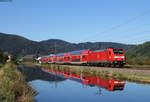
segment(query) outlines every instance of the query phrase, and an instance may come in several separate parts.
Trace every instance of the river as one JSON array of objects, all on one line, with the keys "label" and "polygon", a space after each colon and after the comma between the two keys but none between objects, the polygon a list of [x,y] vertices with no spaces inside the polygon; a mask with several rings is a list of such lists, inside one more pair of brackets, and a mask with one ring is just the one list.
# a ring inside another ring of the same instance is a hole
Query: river
[{"label": "river", "polygon": [[78,75],[73,73],[71,74],[66,73],[68,72],[47,70],[36,67],[26,68],[30,66],[25,66],[21,65],[19,68],[21,72],[25,74],[27,78],[29,85],[31,85],[38,93],[36,97],[35,95],[35,99],[39,102],[118,102],[145,102],[149,102],[150,96],[149,91],[150,93],[150,85],[148,85],[136,83],[124,81],[120,81],[112,79],[103,79],[92,76],[86,76]]}]

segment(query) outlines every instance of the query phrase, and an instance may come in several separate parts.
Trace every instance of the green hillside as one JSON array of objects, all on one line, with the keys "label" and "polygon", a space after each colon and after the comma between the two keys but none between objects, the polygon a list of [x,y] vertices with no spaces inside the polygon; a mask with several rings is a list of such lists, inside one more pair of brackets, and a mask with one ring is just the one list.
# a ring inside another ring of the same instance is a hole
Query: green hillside
[{"label": "green hillside", "polygon": [[4,51],[14,55],[23,55],[36,53],[37,50],[40,50],[42,54],[43,53],[46,53],[45,49],[43,49],[43,45],[42,47],[38,42],[32,41],[20,36],[16,35],[12,35],[8,34],[0,33],[0,48],[4,50]]},{"label": "green hillside", "polygon": [[114,48],[124,48],[126,50],[131,48],[135,45],[128,45],[119,43],[111,42],[92,42],[76,43],[72,43],[57,39],[50,39],[48,40],[39,42],[41,43],[41,45],[45,46],[46,49],[52,53],[55,53],[66,52],[78,50],[89,49],[99,49]]},{"label": "green hillside", "polygon": [[147,42],[146,42],[142,44],[136,46],[129,50],[128,49],[126,56],[127,54],[127,60],[129,64],[138,64],[142,65],[145,64],[150,65],[150,41],[149,41]]}]

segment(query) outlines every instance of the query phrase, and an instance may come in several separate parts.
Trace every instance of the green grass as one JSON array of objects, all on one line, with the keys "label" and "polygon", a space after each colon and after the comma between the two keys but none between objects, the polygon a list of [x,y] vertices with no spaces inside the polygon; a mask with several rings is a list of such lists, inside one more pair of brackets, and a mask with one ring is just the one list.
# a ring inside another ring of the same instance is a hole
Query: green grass
[{"label": "green grass", "polygon": [[150,65],[136,65],[126,64],[125,67],[132,68],[150,68]]},{"label": "green grass", "polygon": [[0,69],[3,65],[4,64],[0,64]]},{"label": "green grass", "polygon": [[35,102],[35,100],[33,98],[36,93],[35,90],[32,89],[26,82],[24,76],[20,73],[22,72],[19,72],[14,64],[8,63],[10,64],[5,64],[2,68],[1,66],[0,73],[0,102]]}]

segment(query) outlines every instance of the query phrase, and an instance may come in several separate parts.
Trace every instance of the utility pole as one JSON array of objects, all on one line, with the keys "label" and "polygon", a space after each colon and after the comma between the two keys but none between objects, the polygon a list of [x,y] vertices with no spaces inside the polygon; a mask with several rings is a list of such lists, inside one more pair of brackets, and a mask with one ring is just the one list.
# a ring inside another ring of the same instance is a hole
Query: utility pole
[{"label": "utility pole", "polygon": [[56,40],[54,43],[54,53],[56,56]]}]

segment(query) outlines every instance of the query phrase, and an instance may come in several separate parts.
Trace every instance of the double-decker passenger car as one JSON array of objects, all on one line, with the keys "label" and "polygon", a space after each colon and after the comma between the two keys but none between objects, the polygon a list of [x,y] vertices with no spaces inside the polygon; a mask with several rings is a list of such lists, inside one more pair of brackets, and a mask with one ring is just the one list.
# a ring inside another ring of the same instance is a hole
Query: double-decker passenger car
[{"label": "double-decker passenger car", "polygon": [[93,65],[110,66],[118,66],[122,67],[125,63],[125,57],[124,50],[120,48],[107,48],[109,49],[99,50],[86,50],[74,51],[65,53],[61,53],[54,55],[49,56],[45,56],[40,59],[40,62],[46,63],[44,62],[50,63],[67,64],[78,64],[89,65]]}]

